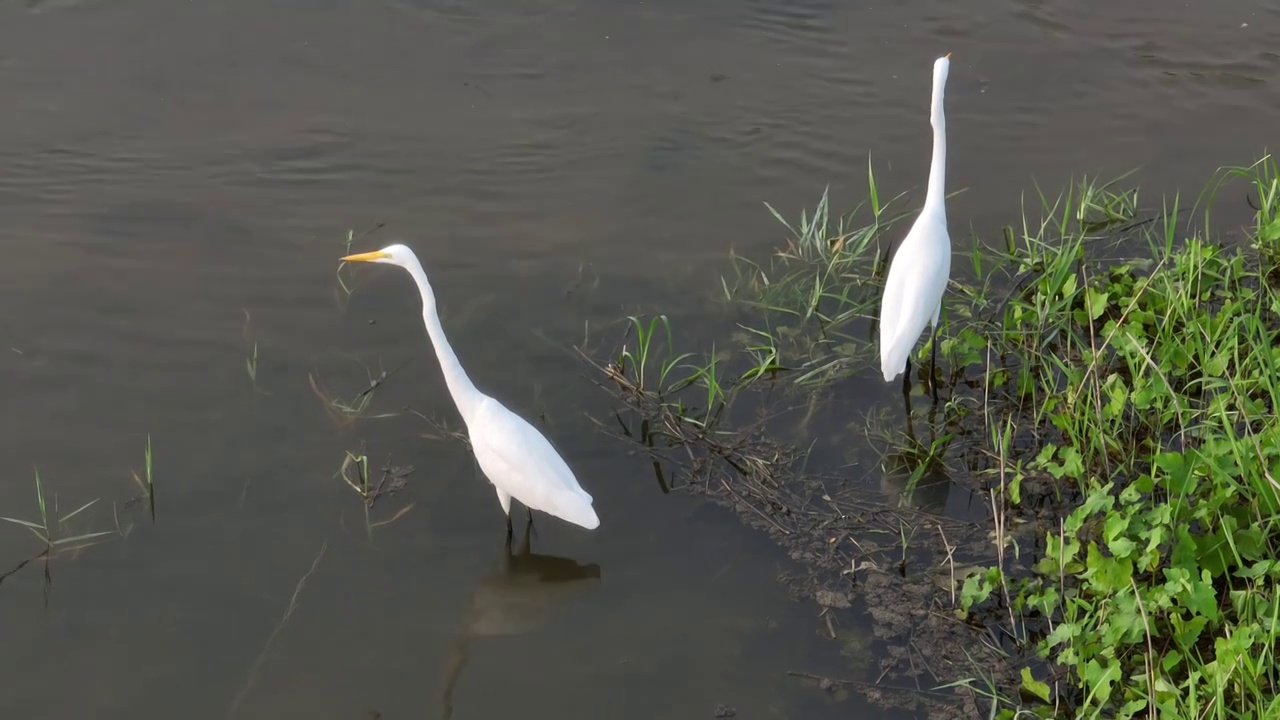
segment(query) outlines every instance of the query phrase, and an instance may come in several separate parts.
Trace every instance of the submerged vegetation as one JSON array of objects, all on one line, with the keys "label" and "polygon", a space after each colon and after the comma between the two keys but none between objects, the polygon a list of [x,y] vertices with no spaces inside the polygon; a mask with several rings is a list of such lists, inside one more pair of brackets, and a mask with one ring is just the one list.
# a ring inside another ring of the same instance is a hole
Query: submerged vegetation
[{"label": "submerged vegetation", "polygon": [[34,485],[35,507],[31,519],[0,515],[0,521],[25,529],[38,540],[40,550],[0,575],[0,584],[37,560],[44,560],[44,582],[47,602],[49,585],[52,581],[50,566],[52,560],[65,557],[73,559],[89,548],[116,538],[127,538],[135,526],[127,519],[121,524],[121,509],[127,510],[146,499],[152,523],[155,523],[155,484],[151,438],[149,433],[143,455],[143,475],[132,469],[131,477],[140,492],[121,504],[111,502],[112,530],[93,530],[101,521],[96,522],[90,509],[97,508],[99,516],[105,504],[100,503],[101,498],[95,498],[82,503],[72,510],[63,513],[58,493],[52,491],[41,477],[38,470],[34,471]]},{"label": "submerged vegetation", "polygon": [[38,518],[30,520],[8,517],[0,517],[0,519],[27,529],[37,538],[43,546],[42,556],[47,557],[57,551],[75,552],[101,541],[103,537],[114,533],[110,531],[91,531],[77,530],[73,528],[72,521],[97,503],[97,499],[91,500],[68,512],[64,513],[59,509],[57,495],[47,499],[45,487],[37,470],[34,475],[34,485]]},{"label": "submerged vegetation", "polygon": [[[846,216],[831,216],[826,195],[794,225],[770,207],[791,236],[768,263],[736,257],[721,286],[729,327],[701,349],[681,347],[668,317],[630,317],[621,347],[597,359],[606,386],[628,405],[607,428],[637,442],[652,456],[659,484],[700,486],[779,539],[815,573],[803,587],[827,610],[863,598],[894,661],[873,681],[848,681],[874,696],[909,687],[921,702],[959,692],[966,714],[995,717],[1280,718],[1280,380],[1276,351],[1280,320],[1280,171],[1269,156],[1249,167],[1224,169],[1188,210],[1176,196],[1145,216],[1136,189],[1085,179],[1054,199],[1044,196],[993,244],[974,240],[967,271],[954,272],[938,334],[944,405],[929,416],[930,439],[917,439],[910,407],[905,420],[866,408],[864,378],[875,354],[874,325],[891,228],[909,214],[883,205],[870,167],[868,201]],[[895,504],[872,504],[830,457],[849,437],[818,438],[811,418],[841,408],[865,408],[866,426],[850,430],[887,439],[878,471],[901,491]],[[1210,212],[1243,182],[1254,219],[1244,232],[1215,237]],[[985,520],[949,518],[921,498],[949,486],[963,488]]]}]

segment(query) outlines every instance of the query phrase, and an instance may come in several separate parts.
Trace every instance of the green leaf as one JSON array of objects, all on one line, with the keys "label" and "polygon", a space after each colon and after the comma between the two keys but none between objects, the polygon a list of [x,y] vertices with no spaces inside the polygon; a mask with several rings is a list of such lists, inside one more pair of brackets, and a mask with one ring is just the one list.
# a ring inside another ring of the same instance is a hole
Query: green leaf
[{"label": "green leaf", "polygon": [[1193,648],[1209,621],[1204,615],[1197,615],[1186,621],[1181,621],[1178,615],[1171,615],[1170,618],[1175,630],[1175,641],[1181,648]]},{"label": "green leaf", "polygon": [[1075,534],[1092,515],[1109,512],[1114,505],[1115,499],[1109,494],[1114,484],[1109,482],[1102,487],[1093,489],[1081,505],[1072,512],[1065,522],[1064,529],[1069,534]]},{"label": "green leaf", "polygon": [[1143,710],[1146,709],[1148,701],[1145,697],[1137,697],[1130,700],[1123,705],[1119,711],[1117,718],[1130,718],[1134,717]]},{"label": "green leaf", "polygon": [[961,609],[966,612],[974,605],[985,601],[990,595],[994,586],[987,580],[983,573],[974,573],[966,578],[961,590]]},{"label": "green leaf", "polygon": [[99,499],[95,499],[90,501],[74,511],[62,517],[60,522],[67,522],[73,517],[97,503]]},{"label": "green leaf", "polygon": [[1131,556],[1136,548],[1136,543],[1128,538],[1122,537],[1108,542],[1108,550],[1117,558],[1127,558]]},{"label": "green leaf", "polygon": [[1232,537],[1237,551],[1242,558],[1249,561],[1256,560],[1264,555],[1265,537],[1263,529],[1257,526],[1252,526],[1245,529],[1237,530]]},{"label": "green leaf", "polygon": [[[1197,567],[1198,563],[1197,557],[1198,553],[1195,539],[1185,525],[1178,525],[1175,530],[1176,541],[1174,545],[1171,558],[1174,569],[1192,568]],[[1167,575],[1170,570],[1165,570]]]},{"label": "green leaf", "polygon": [[1163,470],[1166,476],[1163,480],[1170,493],[1176,495],[1186,495],[1194,489],[1195,484],[1190,470],[1183,455],[1177,452],[1165,452],[1157,455],[1153,461],[1155,466]]},{"label": "green leaf", "polygon": [[1105,538],[1109,542],[1121,536],[1128,528],[1130,521],[1130,516],[1122,511],[1110,514],[1105,519],[1104,528]]},{"label": "green leaf", "polygon": [[1255,563],[1251,566],[1239,569],[1234,574],[1240,578],[1254,580],[1268,575],[1276,568],[1280,565],[1280,561],[1270,560],[1263,560]]},{"label": "green leaf", "polygon": [[1021,672],[1022,684],[1022,688],[1041,700],[1047,704],[1050,700],[1050,688],[1048,684],[1033,677],[1029,667],[1024,666]]},{"label": "green leaf", "polygon": [[19,519],[6,517],[0,517],[0,520],[2,520],[20,525],[30,528],[44,530],[44,526],[36,523]]},{"label": "green leaf", "polygon": [[1080,453],[1075,447],[1066,447],[1062,453],[1062,464],[1063,474],[1072,479],[1080,479],[1084,473],[1083,461]]},{"label": "green leaf", "polygon": [[1280,219],[1277,219],[1263,225],[1259,229],[1259,239],[1265,242],[1275,242],[1280,240]]},{"label": "green leaf", "polygon": [[1211,621],[1217,621],[1219,614],[1217,597],[1212,581],[1213,577],[1208,570],[1203,570],[1199,579],[1190,580],[1190,591],[1186,597],[1186,604],[1188,608]]},{"label": "green leaf", "polygon": [[1094,707],[1105,707],[1111,695],[1112,683],[1121,677],[1121,669],[1118,661],[1112,658],[1104,668],[1096,659],[1090,659],[1085,663],[1081,673],[1084,686],[1089,688],[1089,694],[1085,701],[1087,706],[1092,699]]},{"label": "green leaf", "polygon": [[99,532],[93,532],[65,538],[60,538],[53,543],[55,545],[64,545],[71,544],[99,537],[117,534],[113,531],[101,531]]},{"label": "green leaf", "polygon": [[1084,573],[1085,577],[1091,579],[1101,592],[1112,592],[1128,587],[1133,571],[1132,562],[1126,558],[1122,560],[1110,557],[1103,556],[1099,550],[1096,543],[1091,542],[1088,547],[1086,564],[1088,569]]},{"label": "green leaf", "polygon": [[1089,320],[1094,321],[1098,319],[1107,309],[1109,299],[1108,292],[1091,288],[1087,291],[1087,304]]},{"label": "green leaf", "polygon": [[1049,635],[1044,639],[1044,648],[1051,648],[1063,643],[1068,642],[1080,634],[1080,628],[1077,624],[1066,622],[1062,622],[1057,625]]}]

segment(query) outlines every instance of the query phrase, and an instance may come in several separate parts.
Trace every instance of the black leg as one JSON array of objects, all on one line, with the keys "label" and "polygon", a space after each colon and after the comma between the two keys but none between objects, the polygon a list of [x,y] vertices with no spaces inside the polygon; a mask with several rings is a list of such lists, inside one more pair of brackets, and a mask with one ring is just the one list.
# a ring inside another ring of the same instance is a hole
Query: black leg
[{"label": "black leg", "polygon": [[931,448],[937,437],[936,428],[936,423],[938,411],[938,407],[935,403],[930,409],[928,420],[930,432],[930,444]]},{"label": "black leg", "polygon": [[904,395],[906,428],[907,436],[913,445],[917,444],[916,436],[914,432],[910,402],[909,397]]},{"label": "black leg", "polygon": [[529,521],[526,525],[524,533],[522,545],[520,549],[520,554],[524,555],[529,553],[531,549],[530,541],[531,533],[533,530],[532,516],[529,512]]},{"label": "black leg", "polygon": [[536,529],[534,525],[533,517],[531,509],[526,507],[527,515],[527,522],[526,533],[532,531],[533,535],[536,536]]},{"label": "black leg", "polygon": [[911,373],[912,369],[910,360],[908,358],[905,369],[902,392],[904,403],[904,410],[909,425],[910,422],[911,408],[910,394],[911,390]]},{"label": "black leg", "polygon": [[513,528],[512,521],[508,512],[506,522],[506,546],[508,550],[510,549],[513,537]]},{"label": "black leg", "polygon": [[929,378],[932,389],[932,396],[935,407],[939,400],[937,382],[938,384],[936,367],[937,353],[937,330],[935,325],[932,330],[931,343],[932,347],[931,356],[932,354]]}]

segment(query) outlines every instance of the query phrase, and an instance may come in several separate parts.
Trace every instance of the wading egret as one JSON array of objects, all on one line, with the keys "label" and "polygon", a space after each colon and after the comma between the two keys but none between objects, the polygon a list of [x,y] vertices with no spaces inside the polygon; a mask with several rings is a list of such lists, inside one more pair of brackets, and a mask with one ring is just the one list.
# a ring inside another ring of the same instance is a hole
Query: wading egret
[{"label": "wading egret", "polygon": [[341,259],[348,262],[368,262],[392,264],[405,269],[417,284],[423,304],[423,320],[441,366],[447,387],[463,419],[477,463],[493,485],[502,508],[507,517],[507,542],[513,537],[510,507],[512,497],[525,505],[530,523],[535,509],[588,529],[598,528],[599,520],[592,506],[593,498],[579,484],[570,468],[545,437],[529,423],[492,398],[479,391],[468,377],[447,340],[438,315],[435,297],[422,266],[410,248],[396,243],[378,251],[351,255]]},{"label": "wading egret", "polygon": [[932,328],[932,358],[929,377],[934,401],[938,399],[935,371],[937,350],[936,334],[943,295],[949,279],[951,246],[946,223],[945,199],[946,136],[944,110],[944,91],[949,69],[949,54],[934,62],[930,120],[934,133],[932,158],[925,201],[920,214],[894,255],[884,288],[879,321],[881,368],[885,381],[889,382],[904,372],[904,396],[910,393],[910,356],[927,324]]}]

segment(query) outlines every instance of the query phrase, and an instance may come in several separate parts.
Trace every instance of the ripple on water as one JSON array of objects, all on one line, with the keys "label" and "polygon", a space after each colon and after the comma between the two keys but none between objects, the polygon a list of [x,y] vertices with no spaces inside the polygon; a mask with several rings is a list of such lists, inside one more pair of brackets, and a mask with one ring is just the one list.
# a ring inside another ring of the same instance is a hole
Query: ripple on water
[{"label": "ripple on water", "polygon": [[75,200],[87,188],[108,187],[127,178],[130,184],[146,186],[151,183],[170,183],[184,171],[181,165],[153,151],[139,149],[135,144],[112,140],[95,139],[92,143],[54,145],[37,149],[19,145],[0,159],[5,171],[0,174],[0,203],[5,202],[4,195],[11,195],[10,201],[28,207],[42,207],[55,210]]},{"label": "ripple on water", "polygon": [[103,4],[107,0],[23,0],[23,4],[29,14],[40,14]]},{"label": "ripple on water", "polygon": [[212,179],[229,184],[247,184],[251,186],[307,186],[359,178],[367,172],[367,165],[357,161],[354,156],[355,142],[350,134],[342,128],[313,126],[288,133],[287,138],[247,140],[233,148],[209,170]]},{"label": "ripple on water", "polygon": [[487,215],[507,209],[526,211],[533,199],[572,196],[574,187],[591,181],[592,173],[600,168],[600,158],[613,152],[609,132],[591,132],[591,124],[599,122],[600,113],[592,105],[565,104],[522,114],[513,119],[512,130],[500,142],[472,147],[461,157],[455,159],[448,183],[439,190],[452,193],[464,212],[482,211]]},{"label": "ripple on water", "polygon": [[433,23],[475,24],[481,22],[486,12],[483,6],[463,0],[382,0],[383,4],[415,18]]},{"label": "ripple on water", "polygon": [[797,2],[780,3],[768,0],[748,0],[734,19],[737,26],[784,46],[808,43],[826,39],[830,35],[833,25],[833,3],[826,0],[801,0]]},{"label": "ripple on water", "polygon": [[1151,82],[1194,94],[1184,100],[1198,101],[1214,90],[1249,90],[1273,84],[1280,62],[1267,34],[1257,22],[1257,6],[1234,3],[1192,3],[1164,5],[1154,14],[1150,9],[1120,4],[1110,7],[1106,13],[1081,13],[1077,8],[1056,4],[1018,0],[1014,16],[1104,53],[1113,53],[1120,63],[1138,74],[1136,90]]}]

